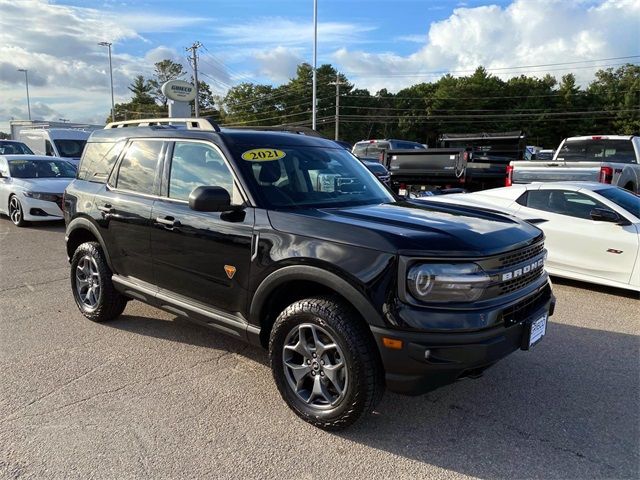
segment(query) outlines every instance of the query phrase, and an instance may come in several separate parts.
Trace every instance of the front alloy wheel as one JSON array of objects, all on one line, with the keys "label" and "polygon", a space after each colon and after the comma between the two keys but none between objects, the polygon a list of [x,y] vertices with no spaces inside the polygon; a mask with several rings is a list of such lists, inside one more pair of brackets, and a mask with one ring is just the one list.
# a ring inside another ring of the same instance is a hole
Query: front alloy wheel
[{"label": "front alloy wheel", "polygon": [[17,197],[18,196],[13,195],[10,199],[9,204],[9,216],[11,220],[16,226],[21,227],[25,225],[26,221],[25,222],[21,204]]},{"label": "front alloy wheel", "polygon": [[337,406],[343,398],[348,386],[348,374],[344,361],[344,355],[336,341],[327,330],[317,325],[305,323],[292,329],[286,338],[283,353],[283,369],[289,385],[299,399],[307,404],[319,409],[325,409]]},{"label": "front alloy wheel", "polygon": [[322,296],[302,299],[293,303],[278,315],[270,334],[269,349],[270,362],[274,379],[280,394],[291,409],[304,420],[318,427],[329,430],[343,429],[354,422],[362,415],[372,411],[380,399],[384,390],[384,372],[374,340],[366,324],[353,308],[338,298],[331,296]]}]

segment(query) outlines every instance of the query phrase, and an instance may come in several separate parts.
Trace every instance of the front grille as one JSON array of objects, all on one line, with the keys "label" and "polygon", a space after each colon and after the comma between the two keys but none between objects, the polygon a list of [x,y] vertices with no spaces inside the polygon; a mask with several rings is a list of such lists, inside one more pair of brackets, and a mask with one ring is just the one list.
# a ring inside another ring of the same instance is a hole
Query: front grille
[{"label": "front grille", "polygon": [[518,290],[534,282],[543,274],[544,270],[542,266],[532,270],[528,273],[513,279],[502,282],[499,286],[502,293],[510,293]]},{"label": "front grille", "polygon": [[546,301],[551,297],[551,289],[549,285],[546,285],[545,287],[533,295],[528,297],[513,305],[503,310],[502,317],[505,326],[510,326],[525,320],[543,306]]},{"label": "front grille", "polygon": [[522,263],[539,255],[544,252],[544,243],[539,244],[524,248],[514,252],[511,252],[498,258],[501,266],[506,267],[512,266],[517,264]]}]

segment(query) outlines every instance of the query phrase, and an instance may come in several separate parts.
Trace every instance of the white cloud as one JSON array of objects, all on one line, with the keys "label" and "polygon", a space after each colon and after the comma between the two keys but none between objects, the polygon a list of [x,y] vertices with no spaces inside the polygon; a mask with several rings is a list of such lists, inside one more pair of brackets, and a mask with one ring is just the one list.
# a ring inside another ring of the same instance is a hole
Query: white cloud
[{"label": "white cloud", "polygon": [[[309,22],[298,22],[277,17],[275,18],[260,18],[251,20],[245,23],[220,26],[214,28],[214,33],[219,37],[219,41],[222,45],[235,46],[250,46],[254,48],[258,44],[264,48],[282,46],[310,47],[313,37],[313,25]],[[341,22],[318,22],[318,38],[322,39],[323,46],[362,43],[368,41],[363,37],[366,33],[375,30],[374,26]]]},{"label": "white cloud", "polygon": [[275,82],[285,82],[294,77],[295,77],[297,66],[303,62],[298,50],[284,47],[285,46],[278,46],[274,50],[259,52],[254,56],[259,66],[258,70],[260,74],[265,76]]},{"label": "white cloud", "polygon": [[433,81],[449,70],[463,74],[483,65],[494,72],[504,78],[519,74],[542,75],[548,72],[558,77],[573,71],[580,83],[587,84],[592,78],[599,65],[616,62],[585,63],[568,66],[551,66],[544,68],[509,70],[504,67],[548,64],[636,55],[640,44],[640,0],[602,0],[596,3],[579,0],[516,0],[504,8],[496,5],[467,8],[456,8],[450,18],[430,24],[425,45],[411,55],[402,56],[391,53],[371,53],[341,48],[335,51],[333,57],[345,73],[360,86],[376,91],[383,87],[395,90],[423,81]]},{"label": "white cloud", "polygon": [[186,63],[174,50],[163,46],[157,47],[141,57],[119,52],[119,45],[127,41],[146,42],[141,34],[162,31],[170,31],[194,25],[204,20],[194,16],[162,15],[128,10],[125,14],[80,7],[64,6],[45,0],[0,0],[0,82],[3,92],[0,120],[5,122],[11,118],[27,118],[23,73],[17,71],[18,67],[29,69],[29,83],[32,100],[32,116],[45,119],[70,118],[75,121],[104,120],[110,106],[107,48],[96,45],[103,40],[112,42],[114,85],[117,102],[126,100],[131,95],[127,88],[135,74],[150,76],[153,69],[153,59],[170,58]]}]

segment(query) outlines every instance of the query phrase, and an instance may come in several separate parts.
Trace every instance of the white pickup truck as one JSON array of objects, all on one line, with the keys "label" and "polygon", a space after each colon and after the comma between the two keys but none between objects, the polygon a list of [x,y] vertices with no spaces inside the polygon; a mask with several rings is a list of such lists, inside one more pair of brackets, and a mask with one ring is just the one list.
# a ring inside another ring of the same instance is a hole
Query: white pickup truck
[{"label": "white pickup truck", "polygon": [[595,181],[619,186],[638,194],[640,186],[640,137],[635,136],[605,135],[572,137],[563,140],[551,161],[540,160],[524,161],[512,161],[507,169],[507,176],[506,185],[540,182],[559,181]]}]

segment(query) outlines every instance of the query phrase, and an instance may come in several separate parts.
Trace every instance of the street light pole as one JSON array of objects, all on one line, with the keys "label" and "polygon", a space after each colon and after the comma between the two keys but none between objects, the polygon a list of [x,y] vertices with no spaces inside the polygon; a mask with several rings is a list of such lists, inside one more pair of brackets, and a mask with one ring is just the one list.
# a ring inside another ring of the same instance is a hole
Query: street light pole
[{"label": "street light pole", "polygon": [[113,80],[112,57],[111,50],[112,42],[99,42],[98,45],[100,46],[104,46],[108,47],[109,67],[110,77],[111,99],[111,121],[115,121],[115,108],[114,95]]},{"label": "street light pole", "polygon": [[28,76],[28,70],[26,69],[18,69],[18,71],[23,72],[24,72],[25,76],[26,90],[27,101],[28,111],[28,119],[31,120],[30,101],[29,93]]},{"label": "street light pole", "polygon": [[312,129],[316,131],[317,109],[317,104],[316,81],[317,59],[317,0],[313,0],[314,2],[313,18],[314,26],[313,56],[313,65],[312,88]]}]

